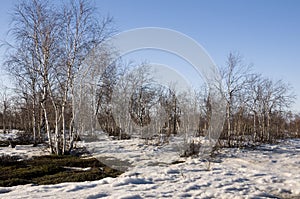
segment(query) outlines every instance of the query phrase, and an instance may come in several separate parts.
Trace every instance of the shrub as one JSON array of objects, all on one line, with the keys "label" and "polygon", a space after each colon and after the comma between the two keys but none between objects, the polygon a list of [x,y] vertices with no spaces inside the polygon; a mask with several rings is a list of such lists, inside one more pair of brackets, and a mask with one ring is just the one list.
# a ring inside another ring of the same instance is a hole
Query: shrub
[{"label": "shrub", "polygon": [[186,143],[183,147],[183,148],[180,153],[180,156],[183,157],[189,157],[198,156],[200,151],[201,143],[197,143],[193,141],[189,142],[191,143]]}]

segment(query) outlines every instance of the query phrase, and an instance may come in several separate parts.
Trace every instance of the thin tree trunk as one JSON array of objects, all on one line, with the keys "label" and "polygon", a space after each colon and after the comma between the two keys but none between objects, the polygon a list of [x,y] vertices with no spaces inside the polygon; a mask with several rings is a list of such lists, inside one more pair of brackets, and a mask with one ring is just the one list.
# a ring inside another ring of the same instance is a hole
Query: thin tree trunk
[{"label": "thin tree trunk", "polygon": [[229,147],[231,145],[230,142],[231,129],[230,118],[230,105],[228,102],[226,112],[227,126],[227,139]]},{"label": "thin tree trunk", "polygon": [[62,154],[65,154],[66,152],[66,128],[65,113],[65,99],[64,101],[61,109],[62,113],[61,112],[62,120],[62,125],[63,141]]},{"label": "thin tree trunk", "polygon": [[4,100],[3,103],[4,108],[3,111],[3,118],[2,122],[3,124],[2,123],[3,127],[3,132],[6,133],[6,118],[7,104],[6,100]]},{"label": "thin tree trunk", "polygon": [[50,126],[49,124],[47,112],[44,104],[41,105],[44,113],[44,117],[46,126],[46,129],[48,137],[49,145],[50,149],[50,153],[53,154],[54,150],[53,152],[53,146],[51,134]]},{"label": "thin tree trunk", "polygon": [[35,102],[33,102],[33,106],[32,117],[32,123],[33,137],[33,141],[35,145],[36,143],[36,115],[35,106]]},{"label": "thin tree trunk", "polygon": [[254,112],[253,121],[253,132],[254,130],[253,135],[254,136],[253,141],[256,142],[256,136],[257,132],[256,125],[256,116],[257,116],[256,112]]}]

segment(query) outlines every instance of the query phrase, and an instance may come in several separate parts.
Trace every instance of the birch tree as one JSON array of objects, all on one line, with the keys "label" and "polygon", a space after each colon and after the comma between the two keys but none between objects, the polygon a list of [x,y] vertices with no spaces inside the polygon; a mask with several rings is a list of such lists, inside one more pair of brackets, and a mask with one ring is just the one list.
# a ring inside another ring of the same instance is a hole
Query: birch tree
[{"label": "birch tree", "polygon": [[249,82],[247,80],[247,76],[249,76],[251,67],[250,65],[245,65],[243,62],[242,57],[238,54],[236,54],[230,53],[227,58],[226,66],[225,67],[221,69],[222,77],[224,82],[225,98],[227,102],[226,111],[226,126],[228,143],[230,146],[230,137],[234,135],[233,126],[232,128],[233,113],[234,105],[239,97],[240,96],[242,96],[243,90]]},{"label": "birch tree", "polygon": [[[62,31],[60,35],[60,42],[62,46],[61,69],[60,68],[61,73],[59,77],[61,79],[62,99],[61,108],[63,140],[63,144],[62,153],[66,153],[66,127],[65,111],[69,97],[72,103],[74,103],[74,79],[78,71],[80,66],[90,51],[101,44],[104,40],[112,34],[113,30],[111,26],[112,18],[110,17],[103,18],[100,22],[95,14],[95,10],[87,0],[80,0],[78,1],[72,1],[71,5],[65,5],[61,17],[62,22],[60,25]],[[72,132],[73,119],[71,119],[69,126],[69,132]],[[74,114],[75,110],[71,110],[73,114],[72,118],[74,118]],[[72,143],[73,136],[71,134],[70,138]]]},{"label": "birch tree", "polygon": [[[6,61],[6,65],[10,72],[26,87],[30,88],[28,93],[31,99],[33,108],[32,107],[33,132],[35,136],[35,129],[38,129],[36,118],[37,113],[35,111],[38,103],[43,111],[43,118],[48,136],[50,151],[59,154],[64,154],[71,150],[73,145],[73,134],[74,102],[74,79],[82,62],[91,49],[103,42],[112,32],[110,26],[112,19],[109,17],[99,19],[92,5],[86,0],[77,0],[58,8],[49,2],[40,0],[31,0],[29,1],[23,1],[15,7],[13,14],[13,20],[12,27],[10,31],[14,37],[15,43],[9,46],[10,52]],[[71,116],[67,126],[66,115],[70,114],[66,109],[71,109]],[[55,134],[53,145],[51,131],[51,125],[53,125]],[[49,113],[54,113],[54,118],[52,122],[49,119]],[[67,128],[71,134],[67,138]],[[37,99],[38,93],[40,94],[40,99]]]}]

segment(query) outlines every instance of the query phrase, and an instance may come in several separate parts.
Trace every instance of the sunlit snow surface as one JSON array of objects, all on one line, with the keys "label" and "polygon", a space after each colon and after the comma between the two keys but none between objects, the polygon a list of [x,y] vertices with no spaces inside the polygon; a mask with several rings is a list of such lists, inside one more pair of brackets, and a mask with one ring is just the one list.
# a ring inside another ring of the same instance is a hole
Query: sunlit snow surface
[{"label": "sunlit snow surface", "polygon": [[[254,150],[222,149],[219,155],[213,159],[210,165],[204,160],[187,158],[185,163],[173,164],[169,164],[178,160],[178,153],[169,145],[162,147],[141,145],[141,140],[135,139],[126,141],[108,141],[84,143],[99,158],[107,161],[112,160],[122,160],[125,166],[121,169],[128,169],[126,172],[117,178],[106,178],[98,181],[75,183],[66,183],[40,186],[28,185],[4,188],[0,188],[0,198],[65,198],[130,198],[134,199],[145,198],[223,198],[227,199],[240,198],[300,198],[300,139],[284,141],[276,145],[264,145]],[[2,154],[6,148],[1,148]]]}]

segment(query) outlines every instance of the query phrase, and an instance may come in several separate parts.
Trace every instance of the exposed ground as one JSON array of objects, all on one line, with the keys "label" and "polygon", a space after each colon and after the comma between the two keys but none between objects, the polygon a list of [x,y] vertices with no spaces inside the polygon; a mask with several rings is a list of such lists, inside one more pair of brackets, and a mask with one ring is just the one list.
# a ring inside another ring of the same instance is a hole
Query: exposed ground
[{"label": "exposed ground", "polygon": [[28,160],[21,160],[16,156],[2,156],[0,159],[1,164],[0,165],[0,186],[4,187],[27,184],[40,185],[51,184],[55,184],[65,182],[76,182],[93,181],[102,179],[108,177],[116,177],[122,173],[122,172],[112,169],[105,165],[101,163],[95,158],[82,158],[74,156],[49,156],[45,156],[35,157]]}]

